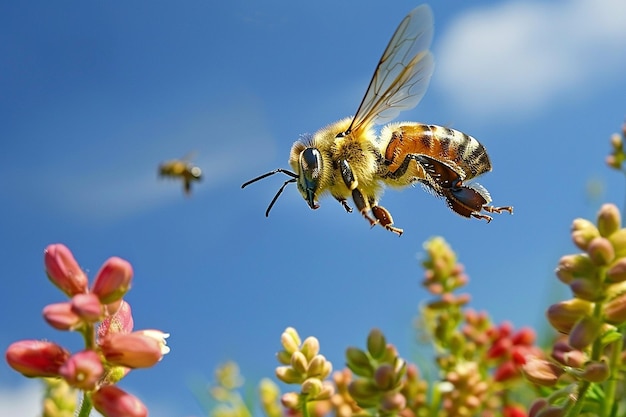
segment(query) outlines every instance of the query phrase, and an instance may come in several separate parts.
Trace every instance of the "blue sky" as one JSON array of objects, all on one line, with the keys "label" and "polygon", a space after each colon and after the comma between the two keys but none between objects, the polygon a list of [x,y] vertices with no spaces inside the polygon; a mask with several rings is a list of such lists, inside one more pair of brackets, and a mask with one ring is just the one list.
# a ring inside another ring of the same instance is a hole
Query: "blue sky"
[{"label": "blue sky", "polygon": [[[47,338],[78,349],[78,335],[55,332],[40,319],[44,304],[62,301],[62,295],[48,283],[43,272],[43,249],[48,243],[64,242],[92,278],[106,258],[117,255],[130,261],[135,269],[135,283],[127,298],[133,307],[136,328],[157,328],[170,332],[171,353],[154,369],[132,372],[120,385],[141,397],[156,417],[203,415],[191,392],[192,381],[211,379],[215,366],[228,359],[237,360],[250,384],[273,374],[280,335],[286,326],[295,326],[303,336],[317,335],[324,354],[341,369],[346,346],[363,344],[370,327],[380,327],[406,358],[415,354],[413,324],[418,304],[429,296],[420,288],[422,243],[431,236],[443,235],[458,253],[469,274],[473,308],[489,311],[496,321],[511,320],[516,325],[544,326],[543,314],[551,299],[565,296],[552,273],[560,256],[575,251],[569,239],[570,222],[577,217],[593,218],[601,202],[624,202],[625,180],[604,166],[611,133],[618,131],[626,115],[626,4],[619,0],[433,2],[435,71],[429,89],[420,104],[397,119],[451,126],[478,138],[488,149],[494,169],[478,181],[490,190],[495,205],[514,205],[515,215],[498,215],[491,224],[459,217],[421,189],[387,190],[381,201],[406,233],[400,238],[380,228],[371,229],[358,213],[347,214],[333,199],[322,200],[320,209],[312,212],[293,187],[287,188],[267,220],[263,212],[284,178],[270,178],[241,190],[242,182],[277,167],[286,167],[290,146],[298,137],[355,112],[383,50],[400,20],[419,2],[263,2],[237,1],[225,2],[86,2],[80,3],[12,2],[0,4],[0,261],[2,266],[0,348],[24,338]],[[187,199],[178,183],[156,178],[158,163],[193,152],[205,176]],[[30,398],[37,390],[3,363],[0,367],[0,415],[34,415],[33,405],[10,409],[8,398]]]}]

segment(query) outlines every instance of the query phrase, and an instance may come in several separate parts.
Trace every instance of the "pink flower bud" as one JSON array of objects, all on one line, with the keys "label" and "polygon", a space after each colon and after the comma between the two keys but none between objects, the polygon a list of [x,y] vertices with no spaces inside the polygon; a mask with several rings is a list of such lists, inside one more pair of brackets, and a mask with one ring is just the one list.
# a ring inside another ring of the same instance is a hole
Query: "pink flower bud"
[{"label": "pink flower bud", "polygon": [[144,368],[152,366],[162,359],[164,353],[170,352],[165,343],[165,338],[169,335],[153,330],[161,335],[160,339],[151,334],[145,332],[135,332],[127,334],[119,333],[108,334],[100,343],[101,351],[109,363],[116,366],[122,366],[130,368]]},{"label": "pink flower bud", "polygon": [[24,340],[13,343],[7,348],[6,355],[7,363],[15,370],[28,377],[57,377],[59,374],[59,369],[70,356],[69,352],[55,343],[36,340]]},{"label": "pink flower bud", "polygon": [[574,349],[565,342],[561,340],[556,342],[553,347],[553,350],[551,354],[551,357],[563,365],[575,368],[581,368],[590,358],[582,351]]},{"label": "pink flower bud", "polygon": [[114,385],[105,385],[93,393],[91,398],[95,409],[105,417],[148,417],[148,411],[145,405],[136,397],[127,393]]},{"label": "pink flower bud", "polygon": [[118,257],[110,257],[104,264],[98,273],[92,287],[92,292],[97,295],[100,300],[103,304],[109,304],[122,298],[130,288],[133,274],[132,266],[126,261]]},{"label": "pink flower bud", "polygon": [[71,304],[72,311],[78,315],[84,322],[93,323],[100,321],[103,315],[103,307],[96,295],[89,293],[87,294],[79,294],[72,297]]},{"label": "pink flower bud", "polygon": [[522,367],[525,377],[531,382],[543,386],[553,386],[557,383],[558,379],[563,372],[563,370],[554,364],[544,359],[534,358],[527,358],[526,364]]},{"label": "pink flower bud", "polygon": [[64,331],[77,329],[82,323],[80,317],[72,311],[72,307],[70,302],[64,302],[62,303],[56,303],[47,305],[43,310],[43,317],[49,325],[58,330],[64,330]]},{"label": "pink flower bud", "polygon": [[597,237],[589,241],[588,245],[586,250],[594,264],[601,266],[605,266],[611,263],[615,258],[615,251],[611,243],[607,238],[601,237]]},{"label": "pink flower bud", "polygon": [[606,280],[611,283],[616,283],[626,281],[626,258],[619,258],[610,266],[606,273]]},{"label": "pink flower bud", "polygon": [[592,316],[584,316],[575,324],[570,333],[568,339],[569,344],[572,348],[582,350],[595,341],[600,335],[602,328],[602,321]]},{"label": "pink flower bud", "polygon": [[611,299],[611,300],[604,304],[604,316],[607,322],[612,324],[619,325],[623,324],[626,320],[626,293],[622,293]]},{"label": "pink flower bud", "polygon": [[89,391],[94,390],[98,381],[104,373],[104,369],[99,356],[95,351],[90,350],[86,350],[74,354],[60,367],[59,374],[72,386],[79,389]]},{"label": "pink flower bud", "polygon": [[597,268],[587,254],[577,254],[573,255],[566,255],[561,258],[555,272],[557,276],[563,283],[568,284],[575,278],[581,277],[584,278],[592,277],[596,274]]},{"label": "pink flower bud", "polygon": [[81,269],[68,248],[62,244],[51,244],[44,250],[44,260],[47,276],[53,284],[70,297],[77,294],[87,292],[87,277]]},{"label": "pink flower bud", "polygon": [[107,317],[103,320],[98,328],[97,334],[99,340],[104,338],[107,334],[116,333],[130,333],[133,329],[134,322],[133,319],[130,305],[126,301],[122,301],[122,303],[117,311],[112,315]]},{"label": "pink flower bud", "polygon": [[555,329],[562,333],[568,334],[581,317],[592,314],[593,304],[590,302],[575,298],[568,300],[559,302],[550,306],[546,313],[548,320]]}]

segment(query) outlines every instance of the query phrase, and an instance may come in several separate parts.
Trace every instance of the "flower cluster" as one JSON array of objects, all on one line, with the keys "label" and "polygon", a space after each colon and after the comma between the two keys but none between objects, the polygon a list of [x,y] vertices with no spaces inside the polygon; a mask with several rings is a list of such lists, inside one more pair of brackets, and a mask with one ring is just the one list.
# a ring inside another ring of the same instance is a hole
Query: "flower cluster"
[{"label": "flower cluster", "polygon": [[308,415],[308,403],[323,400],[329,400],[334,393],[334,388],[331,382],[326,380],[330,375],[332,370],[332,365],[323,355],[319,354],[320,346],[318,340],[314,337],[308,337],[302,342],[295,328],[288,327],[283,333],[281,337],[282,350],[277,353],[277,359],[283,365],[276,368],[276,375],[278,379],[287,384],[300,384],[300,392],[289,392],[282,395],[281,402],[286,408],[295,411],[301,411],[304,416]]},{"label": "flower cluster", "polygon": [[[562,336],[553,344],[551,360],[539,359],[529,361],[524,370],[528,378],[536,384],[558,388],[547,398],[543,398],[535,402],[532,415],[538,415],[545,410],[560,410],[563,414],[568,413],[592,412],[596,415],[609,416],[615,397],[619,373],[622,366],[623,337],[619,330],[626,322],[626,228],[622,228],[620,212],[615,205],[605,204],[600,209],[595,224],[585,219],[577,219],[573,222],[571,236],[574,244],[583,252],[564,256],[560,259],[556,272],[557,278],[571,289],[572,298],[549,306],[546,314],[549,322]],[[598,396],[600,391],[605,401],[599,402],[588,400]]]},{"label": "flower cluster", "polygon": [[348,391],[359,407],[371,410],[376,414],[383,415],[394,415],[406,408],[406,399],[401,392],[407,367],[406,361],[399,356],[395,347],[387,343],[383,334],[377,329],[373,329],[369,334],[367,340],[367,349],[363,350],[356,347],[349,347],[346,352],[347,366],[358,378],[354,379],[348,386]]},{"label": "flower cluster", "polygon": [[61,331],[74,331],[81,334],[85,344],[85,349],[72,353],[55,342],[36,340],[23,340],[11,344],[6,350],[6,360],[13,369],[28,377],[49,378],[60,378],[70,387],[85,392],[79,416],[87,416],[92,406],[106,417],[138,417],[147,415],[147,407],[137,398],[114,385],[132,369],[152,367],[170,350],[165,343],[166,334],[157,330],[133,331],[133,320],[130,306],[123,298],[130,288],[133,274],[132,266],[125,260],[115,257],[109,258],[101,268],[90,288],[86,276],[67,247],[61,244],[52,244],[47,247],[44,253],[45,270],[50,281],[69,297],[68,301],[47,305],[43,310],[43,317],[50,326]]},{"label": "flower cluster", "polygon": [[[511,324],[506,322],[499,325],[492,323],[486,313],[465,309],[470,300],[469,294],[454,294],[469,281],[462,264],[457,262],[456,255],[443,238],[434,238],[423,244],[427,255],[423,263],[425,270],[423,285],[435,298],[424,304],[421,309],[419,327],[434,345],[437,353],[436,363],[444,377],[432,387],[441,399],[441,408],[448,416],[469,416],[481,414],[493,414],[500,409],[505,416],[525,416],[523,408],[514,401],[522,385],[521,369],[527,357],[541,351],[534,345],[535,335],[531,329],[525,328],[515,331]],[[413,414],[421,415],[417,408]]]},{"label": "flower cluster", "polygon": [[623,123],[621,132],[613,134],[610,139],[611,149],[611,153],[607,156],[606,160],[606,164],[611,168],[620,171],[625,172],[623,166],[624,162],[626,159],[626,154],[624,151],[624,141],[626,138],[626,123]]}]

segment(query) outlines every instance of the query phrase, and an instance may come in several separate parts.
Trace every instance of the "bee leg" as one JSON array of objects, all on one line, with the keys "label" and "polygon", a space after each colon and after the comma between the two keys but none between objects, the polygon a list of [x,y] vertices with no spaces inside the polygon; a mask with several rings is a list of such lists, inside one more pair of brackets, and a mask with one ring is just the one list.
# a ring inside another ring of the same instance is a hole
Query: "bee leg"
[{"label": "bee leg", "polygon": [[352,209],[348,204],[346,199],[341,197],[336,197],[335,195],[336,200],[340,203],[341,203],[343,207],[346,211],[348,213],[352,213],[353,210]]},{"label": "bee leg", "polygon": [[[378,206],[373,199],[371,202],[366,199],[358,188],[358,182],[347,160],[343,159],[339,161],[340,171],[345,184],[352,192],[352,198],[358,210],[372,226],[379,224],[386,229],[395,233],[400,236],[403,232],[403,230],[392,226],[393,221],[391,215],[385,208]],[[370,210],[374,217],[373,219],[369,214]]]},{"label": "bee leg", "polygon": [[391,215],[388,210],[381,206],[376,205],[372,205],[371,210],[381,226],[388,230],[401,236],[403,232],[403,229],[397,228],[392,226],[393,220]]},{"label": "bee leg", "polygon": [[499,214],[505,211],[509,212],[511,215],[513,212],[513,207],[511,206],[496,207],[487,205],[485,205],[481,208],[484,210],[491,213],[497,213]]},{"label": "bee leg", "polygon": [[356,188],[352,190],[352,197],[355,204],[360,213],[362,214],[372,227],[376,225],[379,221],[379,220],[372,218],[368,213],[371,209],[369,204],[360,191]]}]

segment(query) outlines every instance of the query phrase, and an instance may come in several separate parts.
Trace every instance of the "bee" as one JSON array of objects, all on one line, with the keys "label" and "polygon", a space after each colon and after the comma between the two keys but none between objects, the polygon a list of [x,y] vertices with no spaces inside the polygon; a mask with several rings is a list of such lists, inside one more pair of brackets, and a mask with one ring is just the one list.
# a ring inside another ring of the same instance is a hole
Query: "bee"
[{"label": "bee", "polygon": [[190,162],[188,156],[181,159],[175,159],[167,161],[159,165],[159,176],[163,177],[178,178],[182,178],[184,191],[186,195],[190,195],[192,182],[196,181],[200,181],[202,177],[202,173],[201,169]]},{"label": "bee", "polygon": [[319,208],[318,200],[329,193],[349,212],[353,212],[348,201],[349,197],[372,227],[377,224],[398,235],[404,231],[395,226],[390,212],[378,203],[384,187],[400,188],[419,183],[436,196],[444,199],[451,210],[465,217],[482,219],[490,222],[493,218],[486,213],[512,212],[512,207],[492,207],[490,193],[477,183],[466,182],[491,170],[491,162],[484,146],[471,136],[450,128],[412,122],[396,122],[385,125],[377,136],[374,130],[374,125],[387,123],[396,118],[401,111],[414,108],[426,92],[434,67],[434,60],[429,48],[433,35],[433,16],[429,5],[420,5],[411,11],[400,23],[378,63],[372,79],[354,117],[348,117],[322,128],[312,135],[303,136],[292,145],[289,161],[292,170],[278,168],[244,183],[242,188],[277,173],[283,173],[289,177],[279,189],[266,210],[266,218],[287,184],[294,183],[311,209]]}]

